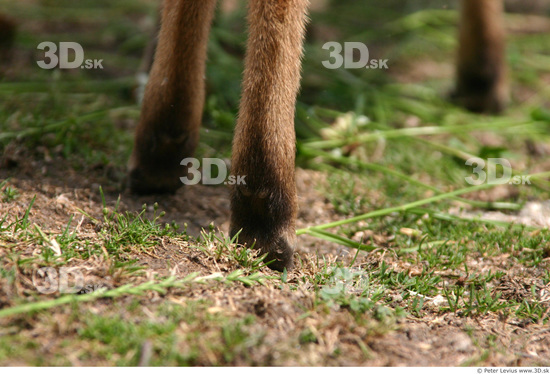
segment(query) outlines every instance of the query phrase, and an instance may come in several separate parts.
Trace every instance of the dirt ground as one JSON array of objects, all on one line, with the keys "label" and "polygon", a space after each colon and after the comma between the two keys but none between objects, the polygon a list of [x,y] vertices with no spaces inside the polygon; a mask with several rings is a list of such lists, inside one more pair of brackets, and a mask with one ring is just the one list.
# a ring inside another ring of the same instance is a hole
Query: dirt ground
[{"label": "dirt ground", "polygon": [[[476,318],[437,313],[438,300],[427,300],[422,317],[410,316],[396,320],[390,329],[358,323],[344,309],[336,308],[327,313],[315,310],[303,319],[301,306],[314,304],[313,291],[302,285],[298,291],[272,288],[235,286],[221,290],[216,287],[197,286],[181,295],[176,292],[163,296],[180,302],[196,298],[214,300],[214,306],[231,315],[256,314],[260,326],[269,326],[264,342],[271,342],[252,349],[252,361],[231,363],[235,365],[261,364],[287,365],[457,366],[464,365],[497,366],[550,366],[550,327],[490,313]],[[60,233],[67,224],[70,215],[76,214],[73,225],[80,238],[95,239],[97,229],[78,209],[94,217],[101,217],[102,203],[97,187],[100,183],[105,187],[107,206],[113,206],[118,197],[120,183],[102,180],[104,173],[77,173],[64,166],[65,160],[53,160],[46,164],[21,157],[15,169],[0,171],[0,179],[16,174],[9,183],[22,194],[15,202],[1,205],[0,213],[23,214],[33,196],[37,198],[29,218],[49,234]],[[144,203],[150,205],[158,201],[159,209],[166,211],[165,222],[187,223],[189,234],[197,235],[212,222],[223,231],[227,231],[229,211],[227,188],[221,187],[208,187],[198,185],[186,187],[173,196],[138,197],[122,191],[120,210],[139,211]],[[138,262],[151,274],[183,276],[194,271],[206,275],[219,271],[231,271],[236,265],[215,262],[185,242],[166,239],[151,252],[139,255]],[[297,170],[300,210],[298,228],[341,218],[316,188],[327,177],[320,172]],[[297,283],[302,275],[318,272],[320,257],[349,263],[352,255],[349,250],[320,240],[299,236],[298,253],[303,263],[289,275],[289,284]],[[409,264],[403,263],[392,251],[378,250],[361,256],[358,263],[367,268],[375,267],[385,260],[393,269],[406,271]],[[19,332],[23,337],[40,335],[42,339],[54,340],[60,336],[58,329],[38,324]],[[500,287],[520,297],[527,292],[525,282],[537,282],[534,275],[530,281],[522,277],[520,283],[512,278]],[[87,278],[111,287],[117,286],[117,280],[96,277],[107,264],[99,262],[90,266]],[[296,331],[312,330],[317,342],[296,349]],[[73,351],[72,365],[102,365],[101,361],[81,361]],[[494,263],[478,264],[472,259],[471,268],[499,267]],[[406,305],[397,293],[391,306]],[[518,263],[508,270],[511,277],[514,272],[523,273]],[[48,174],[37,183],[35,169]],[[20,249],[24,254],[36,250],[32,245]],[[91,264],[79,260],[75,265],[85,268]],[[7,360],[2,364],[15,365],[26,363]],[[200,364],[211,364],[218,361],[213,359]],[[550,299],[550,290],[546,288],[546,299]],[[334,355],[336,347],[343,353]],[[11,304],[5,298],[0,304]],[[56,351],[55,343],[51,351]]]}]

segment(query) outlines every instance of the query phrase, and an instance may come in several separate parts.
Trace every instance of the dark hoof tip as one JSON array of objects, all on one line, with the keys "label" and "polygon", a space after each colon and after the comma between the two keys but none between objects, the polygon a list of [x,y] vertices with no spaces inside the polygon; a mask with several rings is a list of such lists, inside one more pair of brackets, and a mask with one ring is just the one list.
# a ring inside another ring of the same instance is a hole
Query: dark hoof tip
[{"label": "dark hoof tip", "polygon": [[489,94],[471,93],[460,92],[455,90],[449,94],[448,98],[451,103],[460,106],[473,113],[490,114],[500,114],[505,110],[508,100],[493,93]]},{"label": "dark hoof tip", "polygon": [[[237,243],[258,249],[262,255],[267,254],[264,261],[270,269],[281,272],[285,270],[289,271],[294,268],[293,256],[296,245],[295,230],[289,230],[290,234],[283,233],[277,236],[273,239],[269,240],[270,235],[259,235],[249,236],[240,232]],[[231,230],[231,236],[234,237],[238,230]]]},{"label": "dark hoof tip", "polygon": [[128,179],[128,185],[131,192],[139,195],[158,194],[174,194],[182,185],[181,181],[176,177],[168,177],[160,175],[153,175],[148,173],[144,173],[141,169],[135,168],[130,171]]}]

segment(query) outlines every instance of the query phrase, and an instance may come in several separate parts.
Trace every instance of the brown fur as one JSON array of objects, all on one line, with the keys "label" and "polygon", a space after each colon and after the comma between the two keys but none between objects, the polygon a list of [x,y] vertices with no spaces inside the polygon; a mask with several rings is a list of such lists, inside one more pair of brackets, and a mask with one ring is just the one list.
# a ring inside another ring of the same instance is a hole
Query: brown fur
[{"label": "brown fur", "polygon": [[503,7],[502,0],[462,0],[462,7],[460,25],[457,70],[457,84],[454,96],[455,101],[470,110],[478,112],[490,112],[497,113],[504,109],[508,100],[508,90],[505,51],[505,32],[503,22]]},{"label": "brown fur", "polygon": [[14,42],[16,34],[16,25],[14,21],[4,15],[0,14],[0,63],[8,61],[10,58],[10,52]]},{"label": "brown fur", "polygon": [[256,247],[269,254],[267,260],[276,260],[272,267],[280,269],[292,266],[292,255],[295,244],[295,220],[297,204],[294,170],[295,158],[295,142],[294,121],[295,103],[300,81],[300,63],[305,25],[305,16],[308,0],[280,0],[274,1],[250,0],[249,21],[250,25],[240,110],[233,143],[232,174],[246,176],[246,185],[236,186],[232,192],[231,204],[232,210],[231,235],[244,228],[239,237],[239,241],[251,245],[256,241]]},{"label": "brown fur", "polygon": [[[238,241],[260,248],[275,269],[291,268],[295,241],[295,222],[297,202],[294,170],[295,152],[294,112],[300,77],[300,64],[308,0],[249,0],[249,35],[245,65],[242,96],[233,145],[232,175],[245,176],[246,185],[234,186],[231,197],[231,235],[240,232]],[[207,38],[216,0],[165,0],[159,42],[144,99],[141,120],[136,132],[135,146],[130,163],[131,188],[138,192],[172,192],[181,185],[179,177],[185,175],[185,168],[179,165],[182,159],[192,155],[197,143],[204,98],[204,78]],[[506,95],[506,79],[504,57],[504,33],[500,19],[502,11],[501,0],[464,0],[461,23],[456,99],[472,110],[498,111],[504,106]]]},{"label": "brown fur", "polygon": [[137,192],[172,192],[181,186],[180,176],[186,175],[181,170],[180,161],[193,154],[197,144],[202,117],[205,88],[204,76],[208,34],[213,16],[216,0],[187,1],[181,0],[165,0],[162,13],[162,23],[159,35],[159,40],[148,84],[145,91],[140,122],[136,130],[134,149],[130,161],[130,187]]}]

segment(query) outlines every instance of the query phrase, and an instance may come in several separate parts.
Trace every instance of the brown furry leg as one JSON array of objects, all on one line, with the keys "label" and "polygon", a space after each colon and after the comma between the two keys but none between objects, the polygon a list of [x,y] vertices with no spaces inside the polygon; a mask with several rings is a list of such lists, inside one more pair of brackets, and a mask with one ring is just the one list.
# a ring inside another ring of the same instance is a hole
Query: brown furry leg
[{"label": "brown furry leg", "polygon": [[503,22],[503,15],[502,0],[463,0],[461,13],[457,71],[457,79],[456,90],[451,97],[455,102],[474,112],[484,112],[497,113],[503,110],[508,100],[508,86],[506,74],[505,37]]},{"label": "brown furry leg", "polygon": [[173,192],[182,185],[179,178],[186,175],[186,168],[180,165],[181,160],[192,155],[197,144],[203,109],[205,64],[208,34],[214,11],[216,0],[164,0],[161,30],[149,81],[145,90],[140,122],[136,130],[134,149],[129,163],[130,177],[130,188],[136,193]]},{"label": "brown furry leg", "polygon": [[[11,59],[11,49],[12,49],[16,34],[16,22],[0,13],[0,63],[8,63]],[[0,70],[0,76],[2,75]]]},{"label": "brown furry leg", "polygon": [[504,109],[508,101],[508,90],[505,51],[505,32],[503,24],[503,7],[502,0],[463,0],[461,13],[457,73],[457,82],[456,89],[452,96],[454,101],[472,111],[497,113]]},{"label": "brown furry leg", "polygon": [[269,266],[277,270],[290,269],[293,264],[293,254],[295,246],[295,219],[297,208],[295,177],[295,143],[294,118],[296,97],[299,86],[302,48],[308,0],[251,0],[249,6],[249,35],[243,85],[243,91],[238,122],[235,131],[232,162],[232,174],[245,177],[246,184],[236,185],[232,192],[231,205],[232,209],[231,234],[235,235],[240,229],[239,242],[257,248],[268,255],[266,261],[275,261]]}]

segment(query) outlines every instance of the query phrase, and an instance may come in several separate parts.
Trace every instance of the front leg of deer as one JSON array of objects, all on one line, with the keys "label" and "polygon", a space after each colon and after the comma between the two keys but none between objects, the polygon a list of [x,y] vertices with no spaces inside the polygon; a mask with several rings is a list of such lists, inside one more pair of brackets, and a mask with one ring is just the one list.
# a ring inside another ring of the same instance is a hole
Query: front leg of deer
[{"label": "front leg of deer", "polygon": [[163,4],[162,21],[158,44],[149,80],[144,95],[140,121],[136,130],[134,149],[129,163],[130,175],[130,188],[137,193],[173,192],[182,185],[180,178],[186,175],[186,168],[179,163],[185,158],[192,156],[198,141],[199,129],[201,124],[205,89],[204,77],[208,35],[217,0],[165,0]]},{"label": "front leg of deer", "polygon": [[508,89],[505,50],[505,32],[503,22],[503,7],[502,0],[463,0],[461,12],[457,72],[457,82],[453,98],[457,103],[472,111],[496,113],[504,109],[508,101]]},{"label": "front leg of deer", "polygon": [[295,177],[295,143],[294,120],[296,96],[299,88],[302,48],[308,0],[251,0],[249,4],[249,33],[241,103],[233,144],[232,173],[240,183],[233,187],[231,201],[231,235],[241,231],[238,242],[261,249],[261,253],[267,253],[266,262],[272,261],[270,267],[277,270],[290,269],[293,264],[293,254],[296,242],[295,223],[297,204]]}]

